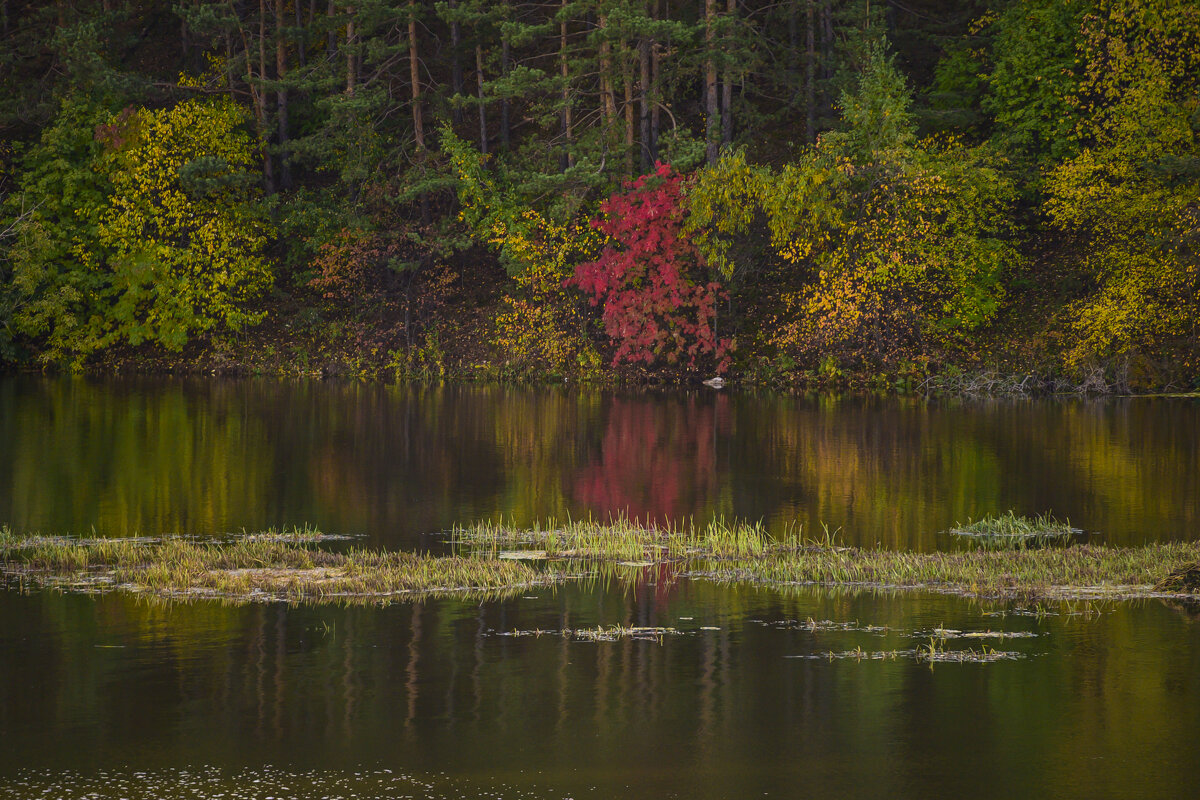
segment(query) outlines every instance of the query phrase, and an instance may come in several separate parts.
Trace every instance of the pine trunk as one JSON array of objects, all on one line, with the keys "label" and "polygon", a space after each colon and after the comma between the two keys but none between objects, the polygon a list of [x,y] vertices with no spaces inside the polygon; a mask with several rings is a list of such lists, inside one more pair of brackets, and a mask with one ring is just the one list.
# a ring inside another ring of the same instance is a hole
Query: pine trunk
[{"label": "pine trunk", "polygon": [[563,161],[565,168],[574,167],[574,156],[572,152],[573,126],[571,102],[567,43],[568,45],[568,26],[565,12],[568,5],[568,0],[561,0],[563,16],[560,22],[560,63],[562,87],[561,92],[562,112],[562,130],[564,137],[565,156]]},{"label": "pine trunk", "polygon": [[805,87],[806,103],[806,139],[811,145],[815,140],[815,88],[816,68],[815,35],[815,19],[814,8],[815,0],[806,0],[807,25],[806,40],[806,83]]},{"label": "pine trunk", "polygon": [[356,86],[356,62],[354,50],[355,37],[354,10],[352,6],[347,9],[349,16],[346,27],[346,94],[353,94]]},{"label": "pine trunk", "polygon": [[482,45],[477,43],[475,49],[476,76],[478,97],[479,131],[480,150],[485,156],[488,152],[488,137],[484,88],[483,55]]},{"label": "pine trunk", "polygon": [[[661,86],[660,82],[661,70],[661,49],[657,42],[651,42],[651,88],[650,93],[651,123],[649,150],[649,157],[652,163],[658,159],[658,143],[661,131]],[[656,19],[666,19],[665,0],[651,0],[661,10]]]},{"label": "pine trunk", "polygon": [[[510,111],[510,102],[506,95],[501,101],[501,132],[501,148],[506,151],[509,147]],[[506,33],[502,38],[501,49],[501,76],[507,77],[509,68],[510,54],[510,47],[508,37]],[[507,11],[510,0],[504,0],[504,6]],[[504,18],[508,18],[507,12]]]},{"label": "pine trunk", "polygon": [[410,76],[412,100],[412,114],[416,146],[418,150],[425,150],[425,145],[422,100],[419,65],[419,47],[417,35],[417,28],[415,0],[410,0],[409,5],[408,36]]},{"label": "pine trunk", "polygon": [[[612,52],[611,43],[604,37],[599,44],[599,56],[601,107],[604,128],[606,140],[616,115],[615,100],[612,76]],[[607,38],[607,18],[601,14],[599,18],[599,27],[603,36]]]},{"label": "pine trunk", "polygon": [[[461,31],[459,22],[456,17],[450,24],[451,44],[452,90],[455,96],[461,96],[464,88],[464,79],[460,56]],[[463,120],[463,113],[461,105],[455,104],[452,109],[452,116],[455,124],[461,124]],[[457,9],[457,0],[449,0],[449,7],[452,12]]]},{"label": "pine trunk", "polygon": [[714,54],[715,40],[716,0],[705,0],[705,44],[706,50],[705,73],[706,147],[706,162],[711,165],[716,163],[719,157],[719,122],[718,99],[718,80],[716,62]]},{"label": "pine trunk", "polygon": [[[733,99],[734,70],[733,61],[728,39],[727,40],[725,49],[726,59],[724,71],[724,81],[722,89],[722,107],[721,111],[722,131],[722,142],[726,147],[732,143],[733,127],[733,113],[732,109]],[[732,22],[736,12],[736,0],[727,0],[727,12]]]},{"label": "pine trunk", "polygon": [[326,44],[327,58],[332,58],[336,54],[337,46],[336,29],[333,23],[336,12],[335,0],[329,0],[327,7],[327,22],[328,26],[326,36]]},{"label": "pine trunk", "polygon": [[635,156],[634,150],[635,146],[635,112],[633,84],[634,80],[633,65],[631,59],[625,57],[624,76],[624,106],[625,128],[625,172],[627,176],[632,177],[634,172]]},{"label": "pine trunk", "polygon": [[[258,61],[259,70],[256,89],[251,83],[256,115],[256,120],[260,137],[263,159],[263,175],[267,193],[274,194],[277,189],[275,180],[273,158],[267,142],[270,136],[267,106],[267,91],[264,84],[268,79],[266,63],[266,19],[267,15],[266,0],[259,0]],[[247,71],[250,72],[250,54],[247,52]]]},{"label": "pine trunk", "polygon": [[642,170],[645,173],[649,171],[653,163],[651,159],[652,142],[651,137],[651,104],[649,92],[651,71],[651,52],[652,44],[648,37],[642,37],[639,43],[640,125],[640,154]]},{"label": "pine trunk", "polygon": [[276,44],[277,114],[277,127],[280,156],[280,187],[285,190],[290,189],[292,182],[288,157],[289,126],[288,109],[288,90],[284,80],[288,71],[286,43],[284,33],[285,29],[284,0],[275,0],[276,22],[275,40]]}]

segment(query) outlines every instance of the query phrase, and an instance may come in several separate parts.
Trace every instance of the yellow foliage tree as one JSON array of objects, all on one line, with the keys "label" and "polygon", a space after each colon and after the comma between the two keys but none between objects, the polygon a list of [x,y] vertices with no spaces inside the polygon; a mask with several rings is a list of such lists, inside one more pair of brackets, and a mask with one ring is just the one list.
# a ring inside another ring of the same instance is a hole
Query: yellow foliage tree
[{"label": "yellow foliage tree", "polygon": [[[1048,173],[1046,210],[1056,227],[1073,237],[1088,292],[1070,307],[1077,338],[1066,359],[1072,365],[1139,354],[1151,356],[1184,338],[1194,343],[1183,359],[1195,358],[1200,282],[1200,104],[1200,6],[1163,0],[1112,0],[1085,21],[1082,48],[1088,68],[1083,90],[1094,112],[1082,125],[1083,150]],[[1195,363],[1180,365],[1194,371]]]},{"label": "yellow foliage tree", "polygon": [[99,167],[109,174],[113,191],[107,207],[99,218],[99,237],[107,263],[92,263],[93,269],[107,273],[106,308],[92,322],[100,329],[96,344],[157,342],[177,351],[192,335],[223,327],[234,330],[260,321],[264,313],[248,310],[246,305],[271,284],[272,271],[263,257],[268,225],[260,208],[255,141],[245,128],[244,112],[232,102],[188,100],[166,110],[127,110],[96,131],[106,148]]}]

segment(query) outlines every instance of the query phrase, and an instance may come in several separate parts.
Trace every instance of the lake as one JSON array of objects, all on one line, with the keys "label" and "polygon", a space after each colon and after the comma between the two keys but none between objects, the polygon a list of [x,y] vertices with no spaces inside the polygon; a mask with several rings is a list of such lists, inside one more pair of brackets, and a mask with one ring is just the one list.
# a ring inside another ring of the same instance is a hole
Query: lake
[{"label": "lake", "polygon": [[[498,601],[435,600],[382,607],[174,604],[117,594],[94,597],[8,589],[0,597],[0,798],[312,798],[1187,797],[1200,782],[1200,610],[1177,601],[1058,603],[981,602],[933,594],[728,586],[649,569],[636,583],[581,582]],[[18,531],[116,536],[177,532],[203,536],[307,523],[376,547],[441,550],[450,527],[490,518],[528,524],[551,517],[762,520],[771,532],[835,533],[847,543],[922,551],[958,547],[946,528],[989,513],[1054,514],[1083,529],[1091,542],[1115,545],[1198,538],[1200,509],[1200,401],[1184,399],[934,401],[877,397],[830,398],[758,393],[386,385],[325,382],[9,377],[0,380],[0,520]],[[920,663],[912,650],[945,628],[1004,657],[989,663]],[[619,624],[674,628],[659,640],[587,641],[560,633]]]}]

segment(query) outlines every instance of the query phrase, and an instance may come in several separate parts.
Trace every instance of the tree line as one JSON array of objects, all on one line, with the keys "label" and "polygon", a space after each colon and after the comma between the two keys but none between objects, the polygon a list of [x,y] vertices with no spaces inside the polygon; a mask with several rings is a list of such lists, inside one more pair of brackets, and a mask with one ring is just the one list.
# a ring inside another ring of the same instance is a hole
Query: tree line
[{"label": "tree line", "polygon": [[888,380],[989,367],[1148,386],[1190,385],[1200,376],[1195,322],[1200,211],[1200,7],[1184,0],[444,0],[0,0],[0,357],[14,363],[95,367],[112,354],[227,354],[265,345],[289,316],[303,321],[310,342],[341,342],[340,356],[410,375],[461,371],[469,363],[492,375],[604,375],[616,368],[723,371],[762,381]]}]

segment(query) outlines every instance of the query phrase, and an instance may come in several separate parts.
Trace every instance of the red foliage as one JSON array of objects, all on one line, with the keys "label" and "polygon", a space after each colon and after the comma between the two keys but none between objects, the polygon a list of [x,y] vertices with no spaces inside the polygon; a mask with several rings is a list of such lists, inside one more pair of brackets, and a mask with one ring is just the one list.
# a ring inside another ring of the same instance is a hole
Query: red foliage
[{"label": "red foliage", "polygon": [[661,357],[670,363],[683,362],[694,368],[702,357],[713,356],[720,371],[727,366],[731,341],[716,338],[716,302],[725,295],[717,282],[698,283],[691,275],[701,273],[701,259],[695,246],[681,235],[686,211],[681,202],[682,177],[660,162],[654,172],[626,185],[624,194],[615,194],[600,206],[604,216],[592,220],[592,224],[618,243],[617,247],[608,246],[597,260],[577,266],[574,278],[568,281],[592,296],[592,305],[603,303],[602,316],[607,334],[618,344],[613,362],[650,363]]}]

